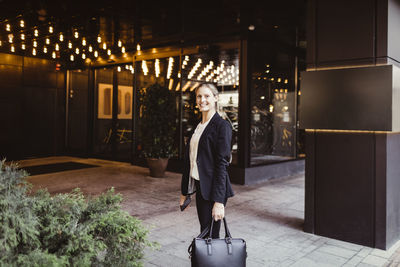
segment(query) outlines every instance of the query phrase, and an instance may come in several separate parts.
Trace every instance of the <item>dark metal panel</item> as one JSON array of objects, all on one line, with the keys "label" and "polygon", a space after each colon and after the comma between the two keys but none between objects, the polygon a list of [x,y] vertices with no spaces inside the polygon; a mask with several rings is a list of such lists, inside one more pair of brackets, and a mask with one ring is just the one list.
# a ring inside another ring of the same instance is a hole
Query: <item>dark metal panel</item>
[{"label": "dark metal panel", "polygon": [[386,171],[387,153],[386,149],[387,133],[374,133],[375,143],[375,230],[375,247],[382,249],[386,249],[386,242],[387,238],[386,227],[386,197],[387,193],[386,190],[387,186],[386,179]]},{"label": "dark metal panel", "polygon": [[346,61],[354,59],[374,58],[375,20],[375,0],[351,0],[353,1],[343,0],[329,1],[319,0],[318,5],[316,22],[317,26],[316,34],[317,40],[317,55],[318,65],[324,62],[341,61]]},{"label": "dark metal panel", "polygon": [[305,215],[304,230],[305,232],[314,233],[315,229],[315,177],[316,157],[315,152],[316,146],[315,142],[316,138],[315,130],[307,130],[306,133],[306,149],[305,151],[307,156],[305,163]]},{"label": "dark metal panel", "polygon": [[374,210],[375,206],[374,199],[374,152],[374,138],[372,133],[347,133],[317,132],[315,155],[317,162],[315,166],[316,177],[315,202],[315,232],[316,234],[372,247],[374,244]]},{"label": "dark metal panel", "polygon": [[376,57],[381,58],[387,57],[388,55],[388,2],[387,0],[383,1],[378,0],[377,2],[376,0]]},{"label": "dark metal panel", "polygon": [[1,83],[0,90],[0,94],[3,95],[8,93],[9,88],[14,88],[14,90],[19,90],[22,86],[22,80],[21,82],[22,74],[22,67],[17,65],[2,65],[4,64],[0,65],[0,79]]},{"label": "dark metal panel", "polygon": [[307,36],[306,34],[307,42],[307,51],[306,55],[307,69],[312,69],[316,67],[316,61],[317,63],[316,54],[316,48],[317,50],[316,43],[316,24],[317,0],[309,0],[307,3],[307,22],[306,26]]},{"label": "dark metal panel", "polygon": [[326,129],[391,131],[392,130],[392,65],[387,66],[383,66],[359,68],[337,69],[320,71],[302,72],[301,93],[302,91],[301,104],[299,112],[300,124],[300,128],[305,129]]},{"label": "dark metal panel", "polygon": [[23,63],[23,57],[21,56],[14,55],[12,54],[0,53],[0,62],[3,64],[9,65],[13,65],[17,66],[22,67]]},{"label": "dark metal panel", "polygon": [[386,186],[387,193],[386,197],[387,201],[386,212],[387,212],[386,223],[387,230],[386,235],[386,248],[388,248],[400,239],[400,172],[400,134],[398,133],[387,134],[387,170],[386,174],[387,184],[387,188]]}]

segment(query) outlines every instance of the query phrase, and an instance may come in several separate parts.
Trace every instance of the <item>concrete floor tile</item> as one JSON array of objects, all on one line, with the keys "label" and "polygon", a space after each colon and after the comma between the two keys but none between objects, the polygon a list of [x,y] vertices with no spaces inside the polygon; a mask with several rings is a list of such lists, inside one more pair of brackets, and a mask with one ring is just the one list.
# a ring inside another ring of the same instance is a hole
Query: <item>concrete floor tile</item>
[{"label": "concrete floor tile", "polygon": [[357,252],[357,251],[350,250],[340,247],[332,245],[324,244],[316,250],[322,252],[334,255],[339,256],[348,260],[352,258]]},{"label": "concrete floor tile", "polygon": [[372,255],[368,255],[363,259],[362,263],[368,264],[374,266],[381,266],[385,264],[387,260],[387,259]]}]

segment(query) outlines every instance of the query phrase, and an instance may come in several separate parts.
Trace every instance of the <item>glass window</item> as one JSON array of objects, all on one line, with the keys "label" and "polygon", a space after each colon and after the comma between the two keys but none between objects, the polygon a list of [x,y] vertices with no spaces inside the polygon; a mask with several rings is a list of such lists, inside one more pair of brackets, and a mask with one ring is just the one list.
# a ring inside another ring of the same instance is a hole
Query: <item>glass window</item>
[{"label": "glass window", "polygon": [[207,82],[214,83],[217,87],[219,92],[218,113],[232,125],[232,164],[237,164],[238,134],[238,109],[239,97],[238,93],[239,81],[239,54],[237,48],[225,49],[217,46],[213,46],[205,53],[189,55],[184,55],[182,59],[182,90],[183,112],[182,116],[183,136],[183,142],[185,145],[190,134],[200,121],[201,117],[196,107],[195,94],[195,89],[202,83]]},{"label": "glass window", "polygon": [[251,51],[256,51],[256,53],[251,53],[250,64],[249,66],[251,73],[250,93],[251,97],[251,138],[250,142],[251,160],[251,165],[263,164],[292,159],[296,157],[296,150],[295,146],[296,134],[296,116],[294,70],[295,64],[294,57],[280,48],[278,44],[266,42],[255,42],[251,44]]}]

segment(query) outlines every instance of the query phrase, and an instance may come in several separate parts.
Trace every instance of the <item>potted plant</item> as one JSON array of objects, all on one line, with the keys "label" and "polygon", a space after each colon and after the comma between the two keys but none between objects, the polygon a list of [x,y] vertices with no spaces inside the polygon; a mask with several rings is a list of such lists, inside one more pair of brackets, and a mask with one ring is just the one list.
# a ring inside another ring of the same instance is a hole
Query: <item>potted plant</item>
[{"label": "potted plant", "polygon": [[156,83],[146,88],[141,90],[141,106],[140,108],[141,118],[140,122],[142,153],[146,159],[150,170],[150,176],[155,177],[163,177],[168,163],[168,159],[174,154],[174,144],[176,125],[176,117],[175,98],[173,94],[168,88]]}]

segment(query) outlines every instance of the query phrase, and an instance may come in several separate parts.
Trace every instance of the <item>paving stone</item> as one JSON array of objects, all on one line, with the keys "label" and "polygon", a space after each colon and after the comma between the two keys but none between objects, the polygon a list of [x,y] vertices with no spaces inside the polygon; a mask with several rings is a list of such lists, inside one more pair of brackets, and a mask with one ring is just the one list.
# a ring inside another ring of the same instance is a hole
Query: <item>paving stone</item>
[{"label": "paving stone", "polygon": [[384,265],[387,260],[387,259],[372,255],[369,255],[365,257],[362,262],[363,263],[375,266],[380,266]]},{"label": "paving stone", "polygon": [[324,244],[315,251],[318,251],[323,252],[331,254],[342,257],[346,259],[350,259],[351,258],[358,252],[351,250],[349,250],[341,247],[330,245]]},{"label": "paving stone", "polygon": [[353,257],[348,261],[346,262],[345,266],[356,266],[360,263],[361,263],[364,258],[359,256],[355,256]]},{"label": "paving stone", "polygon": [[318,251],[314,251],[304,256],[307,258],[312,260],[316,263],[323,265],[339,266],[345,264],[347,260],[341,257],[326,253]]}]

